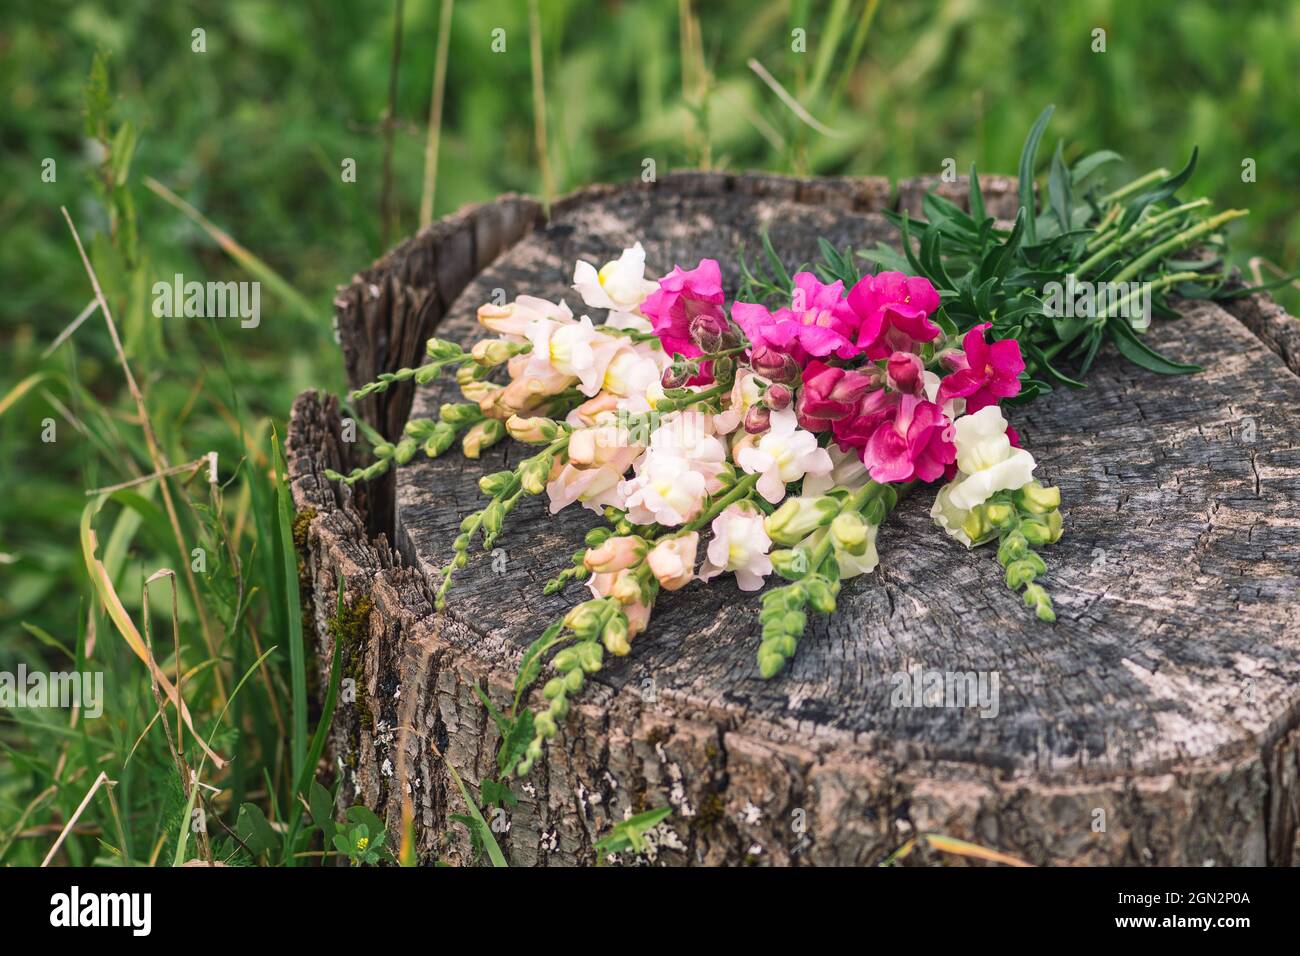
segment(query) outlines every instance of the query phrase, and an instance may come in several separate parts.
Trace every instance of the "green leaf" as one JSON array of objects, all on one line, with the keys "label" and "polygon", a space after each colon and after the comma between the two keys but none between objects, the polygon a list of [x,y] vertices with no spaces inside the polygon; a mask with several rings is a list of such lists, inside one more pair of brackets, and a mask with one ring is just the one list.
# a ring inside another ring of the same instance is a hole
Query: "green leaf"
[{"label": "green leaf", "polygon": [[321,784],[313,778],[309,792],[308,799],[313,824],[321,830],[327,843],[331,841],[336,826],[333,815],[336,800],[335,796]]},{"label": "green leaf", "polygon": [[479,792],[484,806],[498,805],[503,807],[508,806],[513,807],[517,805],[517,798],[509,786],[487,777],[480,783]]},{"label": "green leaf", "polygon": [[1119,352],[1130,361],[1152,372],[1169,375],[1194,373],[1203,370],[1200,365],[1178,363],[1162,355],[1141,341],[1126,319],[1119,317],[1112,317],[1107,323],[1106,328]]},{"label": "green leaf", "polygon": [[639,853],[644,848],[644,834],[655,827],[673,812],[669,805],[638,814],[615,825],[611,831],[594,845],[593,850],[601,857],[609,853],[616,853],[631,849]]},{"label": "green leaf", "polygon": [[486,821],[473,797],[454,767],[444,757],[444,762],[463,798],[469,810],[469,827],[482,843],[494,867],[507,867],[508,863],[496,841],[491,828]]},{"label": "green leaf", "polygon": [[1062,234],[1067,233],[1071,230],[1071,213],[1073,202],[1070,176],[1062,156],[1062,141],[1058,140],[1050,168],[1048,188],[1049,202]]},{"label": "green leaf", "polygon": [[1194,147],[1187,163],[1179,172],[1162,181],[1150,190],[1135,197],[1129,202],[1121,222],[1121,231],[1126,230],[1136,223],[1142,212],[1150,205],[1163,202],[1173,196],[1180,187],[1189,179],[1197,164],[1199,147]]},{"label": "green leaf", "polygon": [[280,846],[281,840],[259,807],[251,803],[244,803],[240,808],[235,829],[239,838],[255,856],[261,856]]},{"label": "green leaf", "polygon": [[524,693],[541,674],[542,655],[553,647],[573,639],[573,634],[562,634],[563,626],[562,621],[556,621],[551,625],[531,644],[522,657],[514,688],[514,710],[518,711],[520,702]]},{"label": "green leaf", "polygon": [[971,163],[970,173],[969,196],[970,213],[971,219],[976,223],[982,225],[988,218],[975,163]]},{"label": "green leaf", "polygon": [[1019,195],[1020,205],[1026,214],[1026,231],[1027,241],[1032,244],[1036,241],[1036,233],[1034,223],[1036,208],[1034,196],[1034,169],[1038,147],[1044,132],[1054,110],[1054,106],[1049,105],[1040,114],[1030,131],[1023,147],[1019,164]]},{"label": "green leaf", "polygon": [[1110,150],[1101,150],[1088,155],[1076,162],[1071,171],[1071,181],[1073,185],[1077,185],[1085,180],[1100,167],[1109,163],[1122,160],[1122,155]]}]

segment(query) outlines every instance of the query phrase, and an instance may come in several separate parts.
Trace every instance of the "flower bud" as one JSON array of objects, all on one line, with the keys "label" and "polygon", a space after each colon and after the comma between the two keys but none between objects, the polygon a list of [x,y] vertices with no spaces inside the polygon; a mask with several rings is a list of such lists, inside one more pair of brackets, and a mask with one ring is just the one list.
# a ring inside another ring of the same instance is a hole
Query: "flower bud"
[{"label": "flower bud", "polygon": [[633,604],[640,601],[643,596],[642,586],[635,573],[628,569],[618,573],[610,591],[610,596],[623,605]]},{"label": "flower bud", "polygon": [[516,478],[514,472],[505,470],[482,476],[478,483],[481,494],[490,497],[496,497],[506,495],[514,485]]},{"label": "flower bud", "polygon": [[413,378],[415,383],[421,386],[429,384],[438,379],[441,371],[441,366],[434,364],[429,364],[418,367],[415,371]]},{"label": "flower bud", "polygon": [[751,351],[750,363],[754,370],[770,382],[788,384],[793,384],[799,380],[800,370],[798,362],[789,355],[766,346],[758,346]]},{"label": "flower bud", "polygon": [[543,689],[543,697],[549,701],[564,694],[566,690],[565,679],[560,677],[549,679]]},{"label": "flower bud", "polygon": [[646,541],[638,536],[611,536],[586,552],[583,559],[584,566],[594,573],[610,573],[623,570],[639,562],[646,552],[648,546]]},{"label": "flower bud", "polygon": [[763,401],[768,408],[774,411],[778,411],[788,407],[793,399],[793,392],[788,385],[780,383],[774,383],[766,389]]},{"label": "flower bud", "polygon": [[393,457],[396,449],[392,443],[386,442],[381,442],[373,445],[373,452],[376,457],[380,459],[388,459]]},{"label": "flower bud", "polygon": [[555,735],[558,729],[555,719],[547,712],[543,712],[535,716],[534,721],[534,730],[536,734],[544,739],[549,739]]},{"label": "flower bud", "polygon": [[692,368],[691,363],[684,361],[675,361],[663,371],[660,381],[661,388],[670,389],[682,388],[699,370]]},{"label": "flower bud", "polygon": [[771,410],[758,404],[750,408],[746,413],[743,421],[744,429],[748,434],[759,434],[767,431],[770,427]]},{"label": "flower bud", "polygon": [[468,430],[462,440],[462,447],[464,455],[471,459],[477,459],[483,450],[499,442],[506,434],[506,429],[503,423],[496,419],[485,419],[478,422]]},{"label": "flower bud", "polygon": [[563,682],[566,692],[571,693],[577,693],[581,691],[585,681],[583,669],[580,666],[569,671],[564,677]]},{"label": "flower bud", "polygon": [[586,673],[593,673],[599,670],[603,661],[603,650],[600,644],[594,641],[590,641],[579,645],[575,648],[577,660],[577,666],[580,671]]},{"label": "flower bud", "polygon": [[[1031,546],[1039,546],[1048,544],[1052,542],[1052,532],[1045,520],[1038,518],[1026,518],[1019,524],[1019,529]],[[1059,511],[1051,513],[1059,516]]]},{"label": "flower bud", "polygon": [[403,430],[404,435],[413,439],[418,443],[422,443],[432,436],[436,421],[431,419],[421,418],[407,420]]},{"label": "flower bud", "polygon": [[788,580],[797,580],[803,577],[809,570],[809,558],[807,552],[799,547],[794,549],[773,551],[770,555],[774,569],[784,578]]},{"label": "flower bud", "polygon": [[567,613],[563,621],[564,626],[573,631],[580,639],[587,640],[594,639],[601,631],[605,618],[608,605],[604,599],[593,599],[575,606]]},{"label": "flower bud", "polygon": [[1017,498],[1022,508],[1030,513],[1043,514],[1058,508],[1060,504],[1060,490],[1056,487],[1045,487],[1035,480],[1017,491]]},{"label": "flower bud", "polygon": [[647,564],[663,589],[670,591],[679,590],[693,579],[695,562],[699,539],[698,531],[683,535],[666,539],[658,543],[647,555]]},{"label": "flower bud", "polygon": [[896,351],[888,359],[886,369],[890,386],[900,392],[912,395],[921,395],[924,383],[923,378],[924,364],[919,355],[908,352]]},{"label": "flower bud", "polygon": [[721,315],[711,312],[702,312],[689,321],[689,336],[692,342],[705,353],[712,353],[721,350],[723,336],[728,330],[727,320]]},{"label": "flower bud", "polygon": [[431,435],[424,444],[424,453],[431,458],[436,458],[450,448],[457,436],[455,427],[444,422],[439,422],[435,425]]},{"label": "flower bud", "polygon": [[510,343],[499,339],[484,339],[475,343],[471,351],[471,355],[475,363],[486,368],[490,368],[503,364],[510,359],[515,352]]},{"label": "flower bud", "polygon": [[604,647],[611,653],[617,656],[624,656],[630,652],[629,629],[628,618],[620,611],[615,614],[606,622],[601,635]]},{"label": "flower bud", "polygon": [[396,444],[393,456],[393,461],[398,465],[402,465],[406,464],[411,460],[418,449],[419,445],[415,439],[410,437],[405,437]]},{"label": "flower bud", "polygon": [[554,455],[540,454],[524,461],[519,468],[519,475],[521,486],[526,494],[533,495],[539,495],[544,493],[554,461]]},{"label": "flower bud", "polygon": [[467,404],[445,403],[440,406],[439,413],[439,420],[454,426],[463,426],[477,421],[483,416],[476,403]]},{"label": "flower bud", "polygon": [[988,522],[992,527],[1000,529],[1006,526],[1015,516],[1015,508],[1004,502],[989,502],[984,505],[984,513]]},{"label": "flower bud", "polygon": [[555,440],[559,433],[559,425],[550,418],[542,417],[522,417],[518,415],[512,415],[506,422],[506,428],[512,438],[518,441],[530,444],[547,444]]},{"label": "flower bud", "polygon": [[830,524],[830,537],[835,548],[855,556],[860,556],[866,553],[869,543],[869,527],[859,512],[846,511],[837,515]]},{"label": "flower bud", "polygon": [[1013,589],[1018,589],[1023,585],[1032,582],[1038,573],[1034,563],[1026,559],[1019,559],[1008,564],[1006,570],[1006,584]]},{"label": "flower bud", "polygon": [[426,352],[429,357],[436,360],[449,359],[462,355],[464,351],[456,343],[434,337],[429,339],[426,344]]},{"label": "flower bud", "polygon": [[1042,586],[1031,582],[1024,590],[1023,597],[1025,605],[1034,607],[1039,620],[1047,622],[1054,622],[1056,617],[1050,596]]},{"label": "flower bud", "polygon": [[765,520],[765,530],[772,541],[789,546],[796,544],[814,531],[829,524],[839,512],[840,503],[829,495],[815,498],[805,497],[790,498]]}]

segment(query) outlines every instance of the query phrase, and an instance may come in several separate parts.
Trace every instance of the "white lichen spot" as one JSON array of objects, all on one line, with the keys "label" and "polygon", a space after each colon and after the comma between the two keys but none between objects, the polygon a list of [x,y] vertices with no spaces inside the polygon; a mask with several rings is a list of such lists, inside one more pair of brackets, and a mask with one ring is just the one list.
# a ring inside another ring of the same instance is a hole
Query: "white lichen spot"
[{"label": "white lichen spot", "polygon": [[552,828],[545,831],[541,836],[540,846],[543,851],[549,853],[555,852],[558,848],[558,836],[556,830]]},{"label": "white lichen spot", "polygon": [[755,857],[762,855],[764,853],[764,849],[759,843],[753,843],[748,850],[748,855]]},{"label": "white lichen spot", "polygon": [[752,826],[761,822],[763,815],[761,809],[751,802],[747,802],[741,813],[741,823]]},{"label": "white lichen spot", "polygon": [[537,793],[536,788],[531,782],[525,782],[522,787],[523,791],[531,797],[535,798]]},{"label": "white lichen spot", "polygon": [[401,686],[402,685],[398,684],[395,689],[393,696],[394,700],[399,700],[401,696]]},{"label": "white lichen spot", "polygon": [[386,757],[381,766],[381,774],[385,777],[393,777],[393,766],[391,760]]}]

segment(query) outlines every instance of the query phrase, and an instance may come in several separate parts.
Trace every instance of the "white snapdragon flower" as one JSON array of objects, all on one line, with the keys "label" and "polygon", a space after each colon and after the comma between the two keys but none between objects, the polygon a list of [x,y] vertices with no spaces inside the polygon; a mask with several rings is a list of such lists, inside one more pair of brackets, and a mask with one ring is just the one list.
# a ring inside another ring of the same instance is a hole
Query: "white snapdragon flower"
[{"label": "white snapdragon flower", "polygon": [[936,496],[931,513],[937,525],[969,547],[973,543],[962,529],[970,510],[984,503],[997,491],[1018,489],[1032,482],[1036,464],[1032,455],[1026,450],[1013,447],[1006,433],[1008,424],[997,405],[990,405],[973,414],[959,417],[954,424],[958,474],[953,480],[942,487]]},{"label": "white snapdragon flower", "polygon": [[706,495],[706,476],[692,468],[686,459],[672,455],[648,452],[639,466],[635,477],[620,483],[619,490],[625,498],[629,520],[637,524],[658,523],[667,527],[680,525],[690,520],[699,513]]},{"label": "white snapdragon flower", "polygon": [[715,493],[721,486],[719,475],[726,465],[727,451],[722,441],[714,435],[713,416],[693,409],[667,414],[650,437],[650,451],[656,455],[683,458],[694,471],[705,475],[707,492]]},{"label": "white snapdragon flower", "polygon": [[815,497],[823,495],[834,487],[855,491],[864,486],[870,479],[866,466],[856,452],[851,449],[847,451],[840,448],[837,443],[833,442],[826,448],[832,463],[832,469],[826,473],[806,475],[803,481],[801,495],[808,497]]},{"label": "white snapdragon flower", "polygon": [[772,564],[768,553],[772,544],[764,528],[764,516],[751,505],[738,503],[730,506],[712,521],[713,537],[706,551],[706,558],[698,576],[703,582],[727,571],[734,572],[739,588],[745,591],[759,590],[763,585],[763,578],[772,571]]},{"label": "white snapdragon flower", "polygon": [[[658,283],[645,279],[645,251],[638,241],[630,248],[623,250],[619,259],[608,262],[598,270],[593,264],[580,260],[576,263],[573,280],[573,287],[589,307],[611,310],[611,325],[616,315],[622,323],[632,318],[646,321],[637,314],[640,304],[658,288]],[[631,326],[617,325],[625,328]]]},{"label": "white snapdragon flower", "polygon": [[756,487],[767,501],[777,505],[785,496],[787,483],[798,480],[808,474],[816,475],[830,473],[833,463],[826,449],[819,447],[815,436],[810,432],[798,428],[795,412],[788,408],[771,414],[770,427],[753,445],[741,445],[735,460],[748,473],[761,475]]},{"label": "white snapdragon flower", "polygon": [[528,368],[538,375],[549,369],[579,379],[579,391],[588,396],[595,396],[600,390],[610,364],[625,343],[614,337],[598,332],[586,315],[578,323],[563,324],[547,318],[538,319],[527,327],[526,336],[533,345]]}]

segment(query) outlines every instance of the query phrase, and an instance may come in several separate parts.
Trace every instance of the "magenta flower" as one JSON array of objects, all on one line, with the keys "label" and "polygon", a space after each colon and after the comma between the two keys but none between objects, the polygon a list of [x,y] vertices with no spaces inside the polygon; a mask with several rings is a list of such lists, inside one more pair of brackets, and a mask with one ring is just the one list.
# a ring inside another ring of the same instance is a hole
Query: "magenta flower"
[{"label": "magenta flower", "polygon": [[868,391],[878,384],[878,376],[827,365],[814,358],[803,371],[803,383],[796,402],[797,419],[800,426],[814,432],[826,431],[832,423],[852,414]]},{"label": "magenta flower", "polygon": [[940,305],[940,297],[930,282],[922,277],[910,277],[898,272],[883,272],[861,278],[848,293],[847,302],[860,319],[856,343],[873,360],[886,359],[893,351],[912,351],[915,343],[933,341],[942,331],[928,319]]},{"label": "magenta flower", "polygon": [[823,285],[811,272],[799,272],[794,278],[794,289],[791,307],[772,312],[762,305],[738,302],[733,305],[732,316],[754,346],[766,346],[793,356],[803,366],[811,357],[825,357],[833,354],[841,358],[853,357],[861,352],[856,342],[860,320],[844,298],[842,280]]},{"label": "magenta flower", "polygon": [[893,419],[901,398],[900,393],[877,388],[866,393],[849,415],[832,420],[832,429],[836,442],[844,449],[856,449],[861,453],[878,427]]},{"label": "magenta flower", "polygon": [[893,418],[877,426],[862,452],[862,459],[872,479],[879,482],[933,481],[943,476],[947,465],[955,461],[954,429],[938,405],[911,395],[901,395]]},{"label": "magenta flower", "polygon": [[651,321],[653,330],[660,340],[668,355],[680,354],[688,358],[704,354],[693,341],[690,333],[692,320],[701,315],[722,319],[725,327],[725,314],[722,307],[724,300],[719,263],[712,259],[703,259],[695,269],[686,272],[676,265],[672,272],[659,280],[659,288],[642,302],[641,311]]},{"label": "magenta flower", "polygon": [[924,386],[923,374],[925,366],[920,356],[915,353],[898,351],[892,354],[887,361],[887,373],[889,385],[896,390],[910,395],[922,395]]},{"label": "magenta flower", "polygon": [[947,360],[957,369],[941,381],[937,399],[941,405],[951,398],[966,398],[966,414],[971,414],[1020,392],[1019,375],[1026,369],[1018,342],[1012,339],[985,343],[983,332],[991,326],[985,322],[968,331],[963,340],[963,354],[955,353]]}]

